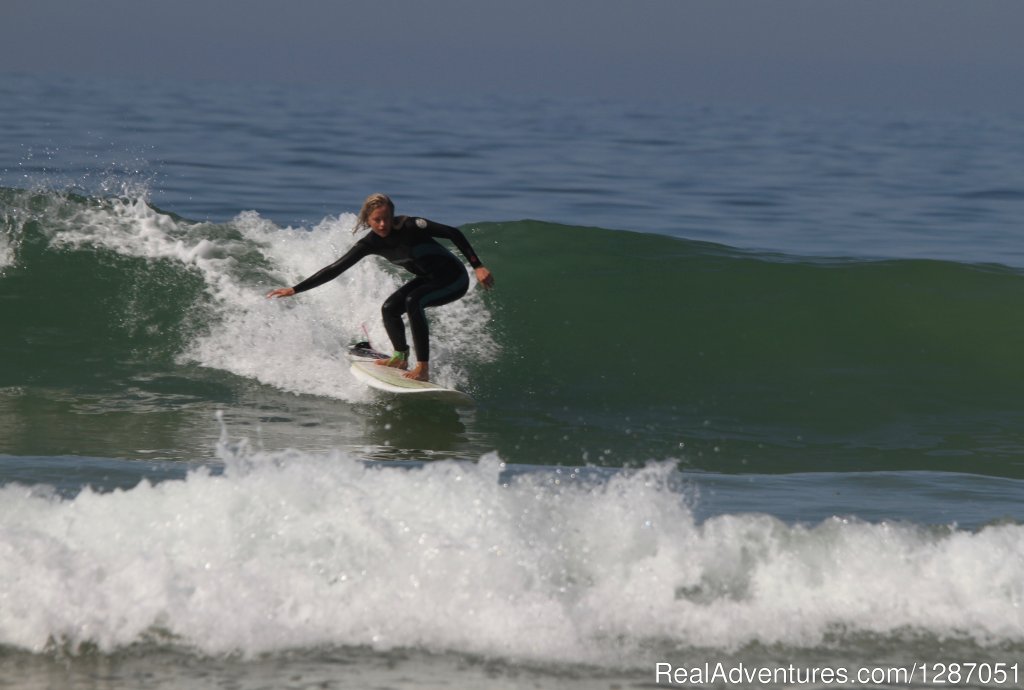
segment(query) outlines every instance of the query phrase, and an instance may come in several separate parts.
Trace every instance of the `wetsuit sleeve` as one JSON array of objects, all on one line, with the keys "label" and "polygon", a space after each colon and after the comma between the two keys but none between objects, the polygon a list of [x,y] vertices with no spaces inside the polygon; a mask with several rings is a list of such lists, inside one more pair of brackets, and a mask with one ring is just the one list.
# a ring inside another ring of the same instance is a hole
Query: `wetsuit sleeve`
[{"label": "wetsuit sleeve", "polygon": [[474,269],[482,266],[482,262],[480,261],[468,240],[462,231],[456,228],[440,224],[430,221],[425,221],[427,225],[426,230],[432,237],[446,239],[452,242],[460,251]]},{"label": "wetsuit sleeve", "polygon": [[336,261],[294,286],[295,293],[300,293],[317,287],[336,278],[370,253],[369,248],[363,241],[359,241],[344,255]]}]

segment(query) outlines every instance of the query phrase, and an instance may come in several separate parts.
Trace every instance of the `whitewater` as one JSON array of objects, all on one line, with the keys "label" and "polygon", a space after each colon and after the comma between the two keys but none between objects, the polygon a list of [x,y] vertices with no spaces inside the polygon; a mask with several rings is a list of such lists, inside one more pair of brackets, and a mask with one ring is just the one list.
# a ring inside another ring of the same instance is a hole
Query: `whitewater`
[{"label": "whitewater", "polygon": [[41,654],[58,647],[78,651],[85,645],[105,654],[142,642],[181,645],[208,654],[258,654],[324,646],[426,649],[540,662],[566,662],[636,669],[666,655],[706,647],[735,652],[754,642],[800,649],[867,639],[881,648],[891,639],[956,640],[980,647],[1021,639],[1024,623],[1020,613],[1023,529],[1017,524],[992,524],[973,530],[832,517],[815,524],[789,524],[767,515],[724,514],[696,521],[691,506],[698,493],[670,464],[610,473],[588,468],[547,469],[508,466],[493,454],[472,462],[449,461],[393,466],[365,462],[342,453],[265,452],[225,440],[220,449],[223,473],[196,468],[183,479],[103,492],[86,489],[70,498],[39,487],[10,485],[2,489],[3,607],[1,643]]}]

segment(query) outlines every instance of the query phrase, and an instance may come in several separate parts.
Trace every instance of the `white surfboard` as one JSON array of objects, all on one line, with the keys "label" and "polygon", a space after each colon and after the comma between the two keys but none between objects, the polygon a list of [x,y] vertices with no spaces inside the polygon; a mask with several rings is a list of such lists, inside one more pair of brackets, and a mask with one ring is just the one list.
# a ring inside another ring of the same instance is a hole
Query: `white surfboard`
[{"label": "white surfboard", "polygon": [[354,360],[351,365],[350,371],[358,380],[375,389],[398,395],[416,395],[450,399],[452,402],[473,403],[473,398],[467,394],[457,390],[444,387],[432,382],[408,379],[403,376],[403,370],[376,364],[375,360]]}]

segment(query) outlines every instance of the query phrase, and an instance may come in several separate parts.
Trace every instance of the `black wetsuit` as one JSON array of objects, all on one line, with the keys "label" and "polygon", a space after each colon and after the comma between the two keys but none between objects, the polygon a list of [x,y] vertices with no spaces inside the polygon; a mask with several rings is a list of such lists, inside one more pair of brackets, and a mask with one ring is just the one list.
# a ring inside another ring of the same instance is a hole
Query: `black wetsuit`
[{"label": "black wetsuit", "polygon": [[429,331],[424,309],[450,303],[462,297],[468,291],[469,281],[463,264],[434,238],[448,239],[456,245],[474,269],[482,265],[465,236],[460,230],[423,219],[400,216],[395,218],[392,230],[385,238],[371,231],[363,237],[341,258],[293,287],[296,293],[309,290],[336,278],[366,256],[378,255],[413,273],[416,277],[393,293],[381,307],[385,328],[396,352],[409,352],[402,315],[408,314],[417,361],[429,362]]}]

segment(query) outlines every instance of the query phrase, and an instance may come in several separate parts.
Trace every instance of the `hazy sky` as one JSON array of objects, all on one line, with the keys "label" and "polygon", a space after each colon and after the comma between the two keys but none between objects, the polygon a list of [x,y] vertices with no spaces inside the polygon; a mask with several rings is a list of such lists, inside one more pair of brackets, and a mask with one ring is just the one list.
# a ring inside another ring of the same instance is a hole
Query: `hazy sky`
[{"label": "hazy sky", "polygon": [[339,88],[373,85],[408,91],[567,94],[625,99],[664,98],[712,103],[721,101],[886,104],[931,107],[1024,109],[1024,2],[1018,0],[471,0],[0,0],[0,72],[187,79],[267,80],[317,83]]}]

